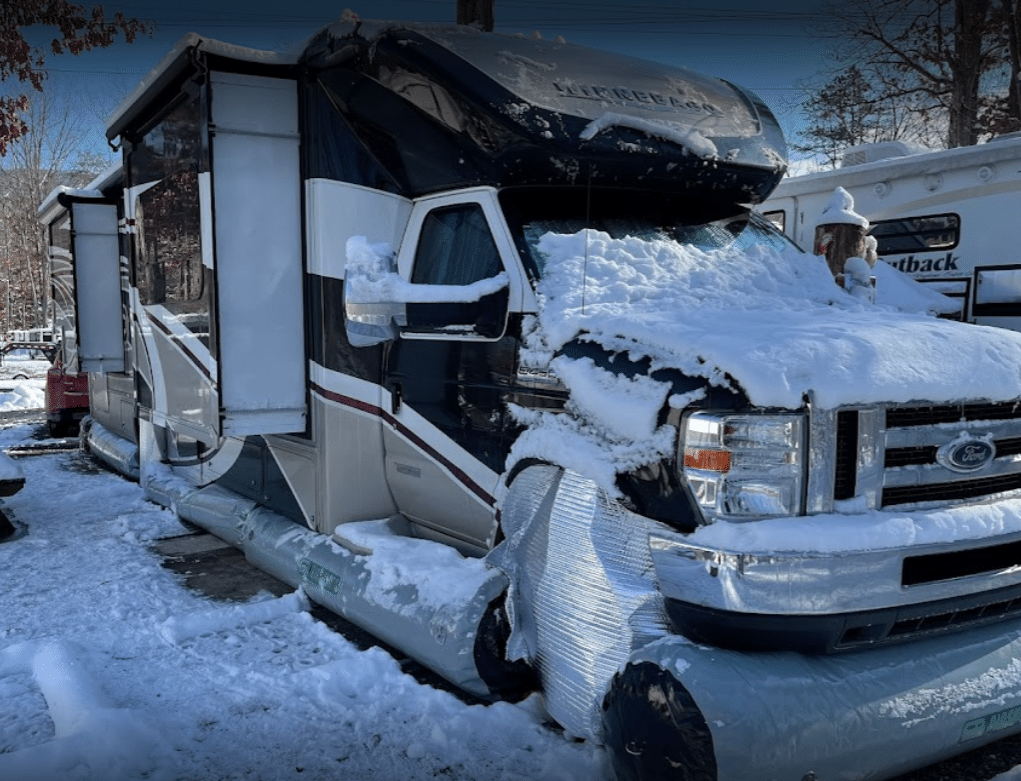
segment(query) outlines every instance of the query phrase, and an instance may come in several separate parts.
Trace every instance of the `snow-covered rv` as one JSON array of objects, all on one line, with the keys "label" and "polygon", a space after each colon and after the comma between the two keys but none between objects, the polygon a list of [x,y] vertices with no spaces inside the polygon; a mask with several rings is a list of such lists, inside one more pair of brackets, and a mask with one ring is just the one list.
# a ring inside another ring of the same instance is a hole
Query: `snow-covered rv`
[{"label": "snow-covered rv", "polygon": [[[294,57],[247,50],[186,36],[109,119],[106,135],[124,148],[122,203],[88,194],[63,199],[75,235],[106,237],[93,265],[77,256],[78,358],[93,373],[93,404],[119,382],[134,425],[95,414],[83,444],[110,464],[137,476],[149,496],[240,548],[249,559],[477,696],[513,698],[534,687],[566,734],[606,744],[619,779],[879,779],[1021,730],[1021,378],[1021,334],[965,325],[852,297],[838,287],[824,262],[803,253],[748,207],[765,199],[784,174],[786,149],[774,117],[753,93],[688,71],[566,44],[433,26],[344,20],[318,34]],[[104,300],[103,314],[125,312],[123,327],[84,315],[83,304]],[[118,224],[130,274],[120,275]]]},{"label": "snow-covered rv", "polygon": [[842,187],[852,195],[857,211],[869,220],[879,256],[890,265],[959,302],[958,318],[966,321],[1021,330],[1021,255],[1012,238],[1012,227],[1004,216],[1016,213],[1021,193],[1021,134],[1009,134],[977,146],[930,152],[898,141],[870,144],[846,149],[840,168],[784,179],[760,209],[806,251],[813,248],[815,226],[835,187]]}]

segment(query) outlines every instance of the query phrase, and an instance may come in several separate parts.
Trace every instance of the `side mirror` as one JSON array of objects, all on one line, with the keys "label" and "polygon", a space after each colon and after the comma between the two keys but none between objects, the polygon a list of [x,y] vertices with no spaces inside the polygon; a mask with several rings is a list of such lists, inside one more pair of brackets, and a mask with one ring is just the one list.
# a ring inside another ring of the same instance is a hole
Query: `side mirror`
[{"label": "side mirror", "polygon": [[[507,310],[509,278],[506,272],[466,285],[413,284],[403,279],[392,268],[392,259],[376,255],[377,265],[349,263],[345,276],[344,297],[346,334],[352,346],[363,347],[395,340],[401,332],[476,335],[488,338],[498,337],[502,332]],[[390,267],[380,268],[384,261]]]}]

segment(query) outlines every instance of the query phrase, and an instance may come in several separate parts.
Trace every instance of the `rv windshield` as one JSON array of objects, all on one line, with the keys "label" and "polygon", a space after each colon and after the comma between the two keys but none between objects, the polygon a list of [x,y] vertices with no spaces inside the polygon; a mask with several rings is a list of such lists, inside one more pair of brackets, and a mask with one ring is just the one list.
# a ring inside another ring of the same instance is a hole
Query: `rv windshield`
[{"label": "rv windshield", "polygon": [[666,240],[708,251],[735,246],[742,249],[762,243],[783,251],[795,246],[768,221],[740,206],[699,203],[646,192],[572,189],[544,191],[504,191],[501,200],[523,261],[534,278],[543,277],[547,260],[538,247],[539,239],[547,233],[574,234],[585,228],[599,230],[615,238],[634,237],[646,240]]}]

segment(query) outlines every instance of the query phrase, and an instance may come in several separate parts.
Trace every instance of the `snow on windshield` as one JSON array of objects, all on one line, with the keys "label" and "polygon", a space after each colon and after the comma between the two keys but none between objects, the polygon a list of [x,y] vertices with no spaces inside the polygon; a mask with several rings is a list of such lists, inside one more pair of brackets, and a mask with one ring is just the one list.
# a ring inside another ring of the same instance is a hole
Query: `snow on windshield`
[{"label": "snow on windshield", "polygon": [[537,291],[540,298],[537,333],[551,352],[578,338],[597,343],[605,348],[651,359],[653,368],[674,368],[719,385],[738,384],[755,406],[800,409],[809,393],[823,409],[861,403],[897,403],[972,399],[1007,400],[1021,396],[1021,335],[1008,331],[940,320],[924,313],[904,311],[892,303],[872,304],[849,295],[836,285],[823,260],[791,249],[783,252],[766,245],[705,250],[668,239],[616,238],[602,231],[586,230],[569,235],[546,233],[535,246],[546,262]]},{"label": "snow on windshield", "polygon": [[644,238],[589,229],[571,233],[537,233],[534,223],[524,231],[541,277],[537,283],[538,315],[526,320],[522,363],[552,368],[570,393],[569,415],[511,406],[511,413],[526,429],[513,446],[506,467],[530,457],[561,464],[592,479],[612,495],[619,495],[615,475],[671,457],[677,431],[659,419],[665,404],[681,410],[705,395],[700,390],[671,395],[671,385],[647,376],[622,377],[588,359],[556,353],[573,340],[592,342],[636,361],[648,358],[651,370],[672,368],[716,386],[741,388],[754,406],[800,409],[811,396],[816,407],[831,408],[860,403],[894,403],[974,399],[1005,400],[1021,397],[1021,333],[939,320],[926,311],[939,310],[943,300],[887,266],[876,271],[884,292],[877,305],[850,295],[836,284],[823,258],[731,235],[729,245],[714,226],[678,229],[674,235],[695,238],[701,248],[663,234]]}]

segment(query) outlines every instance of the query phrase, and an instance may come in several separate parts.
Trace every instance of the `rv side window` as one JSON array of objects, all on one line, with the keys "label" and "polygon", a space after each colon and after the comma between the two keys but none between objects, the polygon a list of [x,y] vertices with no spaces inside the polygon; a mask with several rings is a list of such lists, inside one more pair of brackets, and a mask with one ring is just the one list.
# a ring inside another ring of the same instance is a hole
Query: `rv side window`
[{"label": "rv side window", "polygon": [[958,244],[960,235],[960,217],[955,214],[938,214],[872,222],[870,234],[877,239],[877,251],[879,256],[932,250],[951,249]]},{"label": "rv side window", "polygon": [[62,249],[69,254],[71,250],[70,217],[65,215],[50,225],[50,247]]},{"label": "rv side window", "polygon": [[467,285],[480,280],[493,277],[503,271],[497,248],[480,204],[471,203],[437,209],[428,214],[423,223],[411,281],[415,284],[448,285]]},{"label": "rv side window", "polygon": [[136,201],[136,219],[138,254],[137,285],[143,304],[187,303],[202,300],[204,293],[204,277],[201,252],[201,236],[198,175],[195,171],[181,170],[170,175],[141,194]]}]

